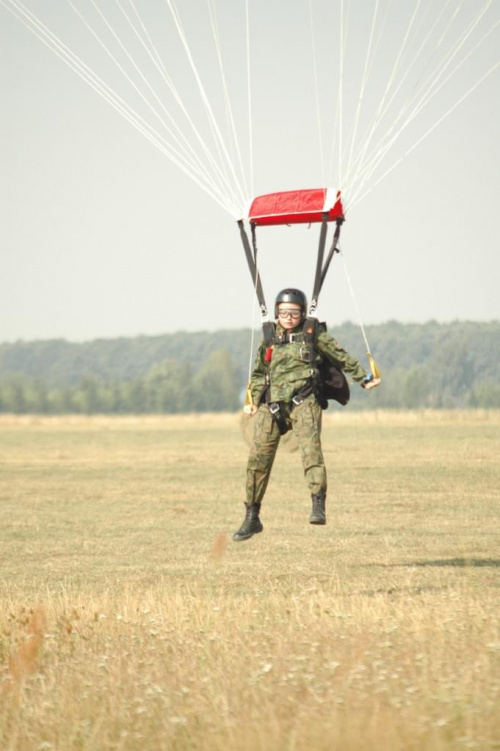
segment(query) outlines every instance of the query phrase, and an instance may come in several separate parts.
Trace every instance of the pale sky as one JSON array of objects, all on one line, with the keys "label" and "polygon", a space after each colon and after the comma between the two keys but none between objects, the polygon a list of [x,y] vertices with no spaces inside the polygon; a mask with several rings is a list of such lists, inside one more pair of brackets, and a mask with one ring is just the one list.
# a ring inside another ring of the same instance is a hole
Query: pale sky
[{"label": "pale sky", "polygon": [[[73,340],[258,326],[260,317],[253,318],[253,291],[235,220],[130,125],[4,8],[0,3],[0,202],[0,341],[64,338]],[[367,324],[395,319],[405,322],[500,319],[500,245],[497,226],[500,194],[500,133],[499,67],[346,216],[341,244],[363,323]],[[313,0],[315,55],[313,51],[309,0],[249,2],[254,194],[338,184],[346,170],[375,1],[344,0],[345,52],[342,83],[342,130],[343,160],[329,165],[339,87],[340,1]],[[499,5],[495,2],[461,51],[471,50],[488,30],[492,32],[429,104],[400,143],[396,143],[377,173],[378,177],[400,157],[498,61],[500,48]],[[269,307],[280,288],[293,285],[311,293],[319,226],[263,228],[258,233],[262,279]],[[250,178],[245,11],[245,0],[217,0],[217,11],[222,51],[248,182]],[[406,0],[378,22],[384,30],[363,99],[358,133],[364,133],[383,95],[416,3]],[[165,1],[147,0],[137,4],[184,102],[202,123],[199,94],[173,30]],[[27,0],[26,4],[113,87],[122,86],[110,59],[100,50],[65,0],[46,2]],[[226,122],[205,1],[177,0],[190,45],[218,121]],[[449,50],[484,3],[468,0],[437,51],[429,47],[412,69],[410,51],[398,68],[401,103],[438,63],[440,52]],[[341,260],[335,257],[320,300],[319,315],[332,325],[357,318]],[[428,0],[420,5],[426,10],[413,50],[444,3]],[[314,83],[316,65],[324,160],[322,166]],[[380,127],[387,134],[398,113],[395,108]],[[101,8],[117,13],[114,2],[102,2]],[[78,0],[78,8],[89,9],[90,0]]]}]

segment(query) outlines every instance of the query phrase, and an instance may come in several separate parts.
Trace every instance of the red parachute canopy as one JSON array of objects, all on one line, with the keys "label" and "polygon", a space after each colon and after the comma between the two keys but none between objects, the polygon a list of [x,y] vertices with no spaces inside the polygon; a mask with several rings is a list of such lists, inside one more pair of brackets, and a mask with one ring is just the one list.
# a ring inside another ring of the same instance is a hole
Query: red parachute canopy
[{"label": "red parachute canopy", "polygon": [[321,188],[282,192],[269,194],[257,197],[252,201],[248,215],[248,220],[256,225],[273,225],[322,222],[324,213],[328,213],[328,221],[344,220],[344,215],[340,192],[330,188]]}]

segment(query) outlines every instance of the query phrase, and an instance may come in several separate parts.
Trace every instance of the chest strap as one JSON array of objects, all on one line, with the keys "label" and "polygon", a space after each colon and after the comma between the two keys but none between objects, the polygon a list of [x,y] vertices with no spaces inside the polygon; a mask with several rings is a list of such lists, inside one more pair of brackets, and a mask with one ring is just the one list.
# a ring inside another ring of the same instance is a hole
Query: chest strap
[{"label": "chest strap", "polygon": [[274,346],[279,346],[290,343],[304,343],[305,339],[303,331],[291,333],[287,332],[281,335],[275,336],[274,341]]}]

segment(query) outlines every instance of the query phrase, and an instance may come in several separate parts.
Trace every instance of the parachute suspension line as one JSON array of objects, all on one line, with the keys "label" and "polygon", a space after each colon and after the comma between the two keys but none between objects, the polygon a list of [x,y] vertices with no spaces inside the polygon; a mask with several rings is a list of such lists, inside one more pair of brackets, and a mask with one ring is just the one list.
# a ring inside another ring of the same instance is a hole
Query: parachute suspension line
[{"label": "parachute suspension line", "polygon": [[226,211],[231,215],[235,217],[239,215],[239,207],[231,203],[213,187],[202,179],[191,164],[186,164],[186,159],[173,148],[164,138],[97,75],[33,14],[18,0],[0,0],[1,4],[26,28],[45,45],[114,109],[162,153]]},{"label": "parachute suspension line", "polygon": [[[128,82],[171,136],[175,137],[170,129],[161,116],[143,93],[135,83],[117,59],[81,12],[75,6],[73,0],[66,0],[73,10],[123,75]],[[162,100],[154,90],[126,48],[118,35],[111,26],[104,14],[95,1],[91,0],[91,2],[102,21],[115,40],[138,75],[166,117],[172,122],[172,118],[165,106]],[[118,6],[123,13],[119,0],[115,0]],[[124,13],[127,20],[128,16]]]},{"label": "parachute suspension line", "polygon": [[[411,62],[405,67],[405,71],[398,85],[389,100],[383,112],[383,116],[387,111],[416,62],[421,53],[429,41],[434,30],[437,26],[448,5],[452,0],[447,0],[440,12],[436,15],[433,23]],[[352,180],[351,169],[352,159],[355,136],[357,131],[358,119],[358,111],[355,122],[353,139],[351,145],[351,151],[348,169],[348,177],[345,184],[346,189],[350,186],[351,182],[355,182],[362,170],[358,160],[354,161],[358,163],[358,169],[357,176]],[[376,16],[378,9],[379,2],[377,1],[374,14],[365,67],[365,71],[363,75],[362,89],[360,99],[360,103],[363,96],[366,83],[366,71],[371,49],[374,32]],[[397,122],[401,117],[408,105],[408,103],[402,110],[396,121]],[[391,133],[395,124],[393,124],[388,132]]]},{"label": "parachute suspension line", "polygon": [[[392,103],[395,97],[408,77],[421,54],[429,42],[434,31],[437,27],[441,19],[445,12],[450,0],[448,0],[442,7],[440,12],[436,14],[433,22],[415,54],[412,61],[405,66],[405,71],[386,106],[384,114]],[[401,112],[397,119],[399,120],[410,104],[416,97],[416,93],[413,97],[408,97],[406,105],[402,107]],[[452,24],[458,10],[458,7],[449,22],[442,36],[442,40]],[[420,76],[419,80],[414,88],[418,92],[418,85],[421,80],[422,76]],[[435,51],[440,47],[440,41],[435,47]],[[421,85],[427,90],[427,82]],[[421,23],[421,26],[425,19],[425,13]],[[394,126],[389,130],[391,131]]]},{"label": "parachute suspension line", "polygon": [[373,356],[371,352],[366,333],[362,320],[359,308],[356,299],[345,259],[344,254],[339,244],[337,250],[341,256],[348,285],[358,320],[358,323],[362,332],[363,337],[366,348],[367,355],[371,370],[374,377],[381,377]]},{"label": "parachute suspension line", "polygon": [[337,95],[335,114],[334,123],[334,130],[332,138],[332,142],[330,154],[330,160],[328,174],[331,175],[333,174],[333,167],[335,160],[336,149],[337,143],[337,138],[339,119],[339,99]]},{"label": "parachute suspension line", "polygon": [[238,216],[239,209],[236,205],[232,205],[207,179],[170,144],[108,85],[96,74],[32,13],[18,0],[0,0],[1,4],[35,36],[69,67],[142,135],[214,200],[226,211],[233,216]]},{"label": "parachute suspension line", "polygon": [[371,187],[354,200],[349,207],[351,209],[363,199],[386,177],[429,135],[477,88],[481,85],[482,82],[498,68],[500,67],[500,59],[445,113],[435,122],[433,126],[428,129],[403,155],[373,183]]},{"label": "parachute suspension line", "polygon": [[[219,39],[217,23],[215,16],[215,10],[211,4],[211,0],[207,0],[207,6],[210,18],[210,22],[214,44],[216,52],[223,90],[226,118],[226,125],[230,124],[229,109],[229,98],[225,83],[225,78]],[[219,160],[222,166],[222,170],[225,176],[227,182],[229,182],[229,176],[226,165],[222,157],[220,146],[216,143],[216,147]],[[234,140],[234,136],[229,129],[229,143],[228,148],[230,160],[233,161],[234,157],[234,152],[233,148]]]},{"label": "parachute suspension line", "polygon": [[[412,61],[405,65],[405,71],[398,84],[394,87],[397,72],[401,65],[409,38],[411,30],[416,23],[418,9],[420,4],[419,0],[411,19],[403,43],[401,47],[383,98],[379,107],[366,142],[362,151],[363,163],[358,160],[358,169],[355,179],[360,182],[357,188],[357,193],[361,192],[369,176],[367,166],[376,162],[376,167],[385,154],[388,148],[384,148],[384,143],[394,143],[389,138],[396,124],[409,106],[408,102],[404,105],[395,121],[373,150],[375,157],[366,158],[366,153],[370,142],[404,82],[413,68],[421,52],[427,43],[443,12],[444,7],[436,17],[425,38]],[[425,18],[425,13],[424,18],[420,21],[421,26]],[[380,160],[376,158],[381,154]]]},{"label": "parachute suspension line", "polygon": [[[444,79],[438,84],[440,78],[468,39],[493,1],[489,0],[464,32],[452,50],[447,53],[440,63],[438,71],[435,75],[422,83],[417,93],[403,107],[388,132],[381,140],[376,150],[370,160],[365,160],[361,169],[358,165],[357,179],[358,183],[355,193],[351,193],[351,201],[350,208],[357,203],[360,195],[365,196],[398,164],[441,122],[497,67],[496,65],[491,69],[456,102],[409,150],[390,168],[368,190],[364,190],[365,184],[380,164],[386,154],[401,134],[429,102],[433,98],[494,30],[498,26],[499,22],[494,23],[468,53],[464,56]],[[411,105],[413,109],[392,136],[390,136]],[[449,28],[451,21],[447,27],[446,32]]]},{"label": "parachute suspension line", "polygon": [[234,189],[238,196],[237,200],[233,194],[233,200],[241,206],[244,201],[244,192],[234,170],[234,166],[227,151],[224,140],[221,133],[212,109],[201,78],[193,58],[177,7],[174,0],[167,0],[168,5],[180,40],[183,46],[190,66],[196,81],[197,85],[214,139],[221,148],[235,182]]},{"label": "parachute suspension line", "polygon": [[343,108],[343,84],[344,62],[345,47],[344,38],[344,0],[341,0],[340,38],[339,81],[339,120],[338,135],[339,153],[338,157],[339,161],[338,186],[341,190],[343,186],[342,177],[342,154],[343,146],[342,142]]},{"label": "parachute suspension line", "polygon": [[[385,8],[383,19],[377,32],[372,55],[368,65],[367,76],[367,81],[369,80],[376,61],[378,51],[382,41],[389,16],[389,13],[393,0],[389,0]],[[353,184],[357,181],[351,177],[346,177],[344,181],[343,189],[345,193],[349,193]],[[359,165],[364,155],[363,149],[360,149],[359,153],[353,160],[353,165]],[[373,31],[375,36],[375,25]]]},{"label": "parachute suspension line", "polygon": [[[442,76],[442,71],[431,83],[429,88],[410,114],[391,138],[380,145],[379,150],[368,164],[364,168],[365,176],[357,189],[357,193],[351,197],[351,206],[358,202],[357,198],[360,194],[364,197],[388,174],[429,134],[473,91],[495,70],[499,63],[496,64],[490,69],[446,112],[404,153],[371,187],[368,191],[363,191],[363,187],[369,178],[377,168],[386,154],[403,131],[429,102],[443,87],[500,23],[496,21],[467,54],[444,79],[437,87],[438,77]],[[449,53],[448,57],[456,55],[459,49],[470,35],[491,2],[489,1],[467,31],[466,35],[459,42],[456,49]],[[450,61],[445,61],[447,67]]]},{"label": "parachute suspension line", "polygon": [[[453,24],[460,11],[463,4],[463,0],[457,6],[454,11],[446,27],[442,33],[436,45],[436,49],[440,47],[444,39],[447,35],[449,30]],[[444,10],[451,0],[447,0],[443,9]]]},{"label": "parachute suspension line", "polygon": [[245,171],[243,165],[243,161],[232,108],[226,78],[224,71],[222,54],[215,7],[215,0],[207,0],[214,39],[222,82],[228,123],[228,128],[231,134],[238,161],[238,165],[242,179],[245,192],[248,195],[248,187],[246,183]]},{"label": "parachute suspension line", "polygon": [[[231,108],[229,94],[227,87],[219,38],[215,10],[211,4],[211,0],[207,0],[208,11],[210,17],[213,39],[218,62],[219,70],[224,98],[226,117],[226,124],[229,124],[228,132],[229,134],[228,157],[228,162],[234,166],[234,155],[233,146],[235,142],[235,131],[231,129]],[[218,141],[219,140],[215,140],[218,155],[227,184],[230,184],[230,176],[228,172],[227,164]],[[243,187],[243,193],[247,195],[246,183],[243,170],[240,165],[240,177]],[[233,166],[233,171],[236,176],[236,170]]]},{"label": "parachute suspension line", "polygon": [[[487,11],[491,4],[492,0],[488,0],[486,4],[456,44],[439,64],[440,70],[437,71],[433,79],[429,79],[423,83],[418,92],[413,98],[412,103],[417,99],[417,103],[406,122],[405,125],[413,120],[428,103],[443,87],[471,56],[498,25],[498,21],[492,26],[488,30],[472,48],[457,64],[445,78],[439,84],[439,81],[471,35],[483,16]],[[402,116],[409,107],[405,107],[396,120],[391,130],[393,130],[396,124],[401,120]],[[425,92],[418,100],[422,90]]]},{"label": "parachute suspension line", "polygon": [[250,34],[249,11],[249,0],[246,0],[245,5],[246,29],[246,54],[247,58],[246,62],[247,70],[247,84],[248,106],[248,118],[249,140],[250,181],[251,196],[254,196],[254,173],[253,150],[253,139],[252,106],[251,83],[250,49]]},{"label": "parachute suspension line", "polygon": [[[153,46],[156,53],[156,57],[160,60],[160,66],[156,63],[150,51],[120,3],[120,0],[114,0],[135,34],[156,66],[160,71],[168,87],[185,116],[197,139],[214,172],[215,177],[219,183],[219,190],[224,191],[230,184],[226,170],[221,170],[218,166],[204,141],[200,135],[186,109],[185,108],[179,95],[172,83],[162,63],[159,55]],[[160,105],[167,116],[173,121],[173,119],[164,106],[160,99],[152,89],[149,83],[131,57],[117,35],[106,20],[103,14],[96,5],[95,0],[90,0],[108,28],[124,52],[127,57]],[[129,0],[134,11],[144,31],[145,27],[132,0]],[[233,193],[231,200],[236,206],[238,202]],[[196,161],[201,165],[199,159],[193,151]],[[179,127],[174,123],[177,130],[182,133]],[[126,74],[120,66],[119,66],[120,69],[126,77]],[[111,56],[117,66],[118,64],[115,59]],[[109,55],[110,53],[104,46]],[[219,150],[219,159],[221,160]],[[149,34],[147,36],[150,41]]]},{"label": "parachute suspension line", "polygon": [[[396,77],[403,63],[403,59],[410,41],[410,32],[412,27],[416,24],[417,20],[418,6],[416,9],[401,50],[397,66],[395,69],[394,82],[391,84],[392,92],[389,97],[389,90],[387,100],[380,113],[381,120],[385,116],[405,81],[414,67],[422,51],[428,43],[446,7],[446,2],[439,13],[434,16],[434,22],[430,25],[424,38],[413,57],[409,62],[405,63],[403,73],[399,80],[399,84],[395,85]],[[430,9],[429,5],[421,18],[415,32],[415,37],[417,36],[419,28],[425,24],[426,16]]]},{"label": "parachute suspension line", "polygon": [[339,84],[337,92],[334,127],[330,157],[329,174],[333,174],[337,148],[338,148],[338,187],[341,191],[343,187],[342,162],[342,133],[343,111],[343,76],[345,49],[344,38],[344,0],[341,0],[341,6],[339,29]]},{"label": "parachute suspension line", "polygon": [[368,82],[368,70],[371,57],[371,52],[373,44],[376,22],[379,8],[380,0],[376,0],[372,21],[368,46],[365,61],[358,100],[354,121],[347,166],[346,179],[347,184],[350,177],[351,168],[359,123],[366,87]]},{"label": "parachute suspension line", "polygon": [[[143,33],[144,37],[140,34],[127,13],[124,9],[119,0],[115,1],[130,27],[138,39],[170,91],[183,112],[187,116],[177,91],[173,85],[159,53],[152,40],[148,30],[138,12],[136,8],[133,0],[129,0],[130,4]],[[184,134],[168,111],[166,112],[172,125],[188,151],[201,169],[205,169],[200,159],[187,139]]]},{"label": "parachute suspension line", "polygon": [[[491,4],[492,0],[488,0],[483,8],[463,34],[454,47],[443,59],[440,63],[440,70],[436,73],[433,80],[429,79],[423,83],[418,92],[413,98],[413,104],[419,95],[421,97],[410,114],[396,132],[391,139],[386,135],[381,141],[375,155],[365,166],[362,171],[364,175],[363,179],[357,190],[357,194],[363,193],[364,186],[368,179],[378,166],[388,151],[403,131],[438,92],[482,43],[498,24],[494,24],[489,30],[438,86],[437,84],[443,73],[475,28]],[[390,129],[389,134],[393,131],[405,112],[409,109],[411,102],[403,108]],[[356,202],[356,194],[350,199]],[[448,23],[447,31],[450,25]]]},{"label": "parachute suspension line", "polygon": [[[201,148],[218,177],[218,168],[208,148],[189,115],[169,75],[145,25],[132,0],[129,1],[147,42],[137,29],[119,0],[114,0],[133,32],[138,39],[165,83],[192,129]],[[211,180],[201,160],[172,116],[162,105],[162,106],[172,125],[198,167],[207,174],[209,180]],[[222,191],[228,182],[227,174],[225,171],[225,183],[219,184]],[[179,142],[177,138],[173,137]]]},{"label": "parachute suspension line", "polygon": [[375,129],[387,110],[387,106],[386,101],[394,84],[397,75],[407,46],[411,31],[415,23],[422,0],[417,0],[416,4],[400,48],[392,69],[388,82],[377,111],[375,126],[370,133],[370,141]]},{"label": "parachute suspension line", "polygon": [[176,27],[178,34],[183,46],[196,81],[215,141],[219,144],[226,160],[235,183],[234,188],[239,199],[240,205],[244,205],[246,198],[240,182],[236,175],[232,161],[229,155],[222,135],[208,98],[206,91],[193,58],[181,21],[175,0],[166,0]]},{"label": "parachute suspension line", "polygon": [[312,0],[309,0],[309,9],[310,25],[311,41],[313,65],[313,72],[315,99],[317,122],[317,127],[321,170],[323,178],[323,184],[326,185],[327,181],[326,177],[322,134],[318,84],[317,62],[316,51],[316,43],[314,29],[314,22],[312,4]]},{"label": "parachute suspension line", "polygon": [[[181,98],[171,80],[165,67],[135,6],[133,0],[129,0],[154,53],[158,62],[157,66],[171,92],[194,133],[198,142],[213,168],[220,174],[224,176],[226,188],[230,183],[226,163],[222,160],[220,148],[217,143],[219,158],[222,163],[222,173],[219,169],[208,147],[193,122],[183,103]],[[245,176],[231,107],[223,67],[219,38],[214,10],[209,0],[207,0],[208,7],[221,77],[226,105],[226,110],[229,115],[230,127],[237,150],[239,161],[240,173],[244,184]],[[235,205],[239,202],[233,196]],[[229,161],[232,165],[233,160],[229,157]],[[120,0],[115,0],[118,4]]]},{"label": "parachute suspension line", "polygon": [[360,150],[360,161],[363,162],[367,151],[383,117],[385,104],[393,85],[405,47],[416,17],[419,8],[422,0],[417,0],[415,7],[408,26],[402,43],[400,47],[387,82],[384,93],[381,98],[376,112]]}]

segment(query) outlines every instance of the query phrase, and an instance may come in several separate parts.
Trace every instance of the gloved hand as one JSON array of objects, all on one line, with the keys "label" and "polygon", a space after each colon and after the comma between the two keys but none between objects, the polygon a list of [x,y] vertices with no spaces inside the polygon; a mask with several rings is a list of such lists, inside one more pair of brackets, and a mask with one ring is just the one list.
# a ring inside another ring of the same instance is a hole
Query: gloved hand
[{"label": "gloved hand", "polygon": [[374,378],[373,374],[370,374],[365,377],[361,383],[361,386],[366,390],[370,390],[378,386],[381,382],[381,378]]},{"label": "gloved hand", "polygon": [[247,404],[249,405],[245,405],[243,409],[244,413],[250,416],[254,416],[259,408],[254,404]]}]

